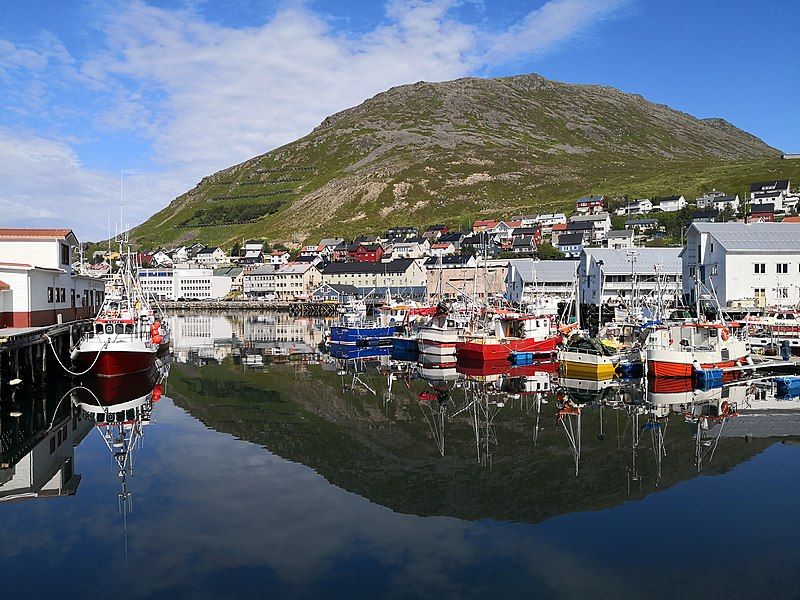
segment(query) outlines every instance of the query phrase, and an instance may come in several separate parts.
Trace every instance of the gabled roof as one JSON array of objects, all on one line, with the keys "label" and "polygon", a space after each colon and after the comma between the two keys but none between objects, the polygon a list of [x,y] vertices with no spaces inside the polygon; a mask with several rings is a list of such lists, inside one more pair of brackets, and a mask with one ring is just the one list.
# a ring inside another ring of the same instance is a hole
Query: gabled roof
[{"label": "gabled roof", "polygon": [[312,294],[313,295],[325,288],[330,289],[336,292],[341,295],[354,295],[358,292],[356,286],[348,284],[339,284],[323,283],[320,287],[315,290]]},{"label": "gabled roof", "polygon": [[558,246],[563,246],[582,245],[584,241],[584,234],[579,232],[577,233],[568,233],[560,235],[558,241]]},{"label": "gabled roof", "polygon": [[[441,256],[441,262],[442,266],[463,266],[469,264],[471,261],[471,257],[467,255],[451,255],[449,256]],[[425,262],[425,267],[437,266],[440,262],[440,257],[430,257]]]},{"label": "gabled roof", "polygon": [[512,244],[512,248],[514,246],[527,247],[533,245],[533,236],[529,235],[521,235],[523,236],[514,237]]},{"label": "gabled roof", "polygon": [[566,231],[568,227],[566,223],[558,223],[553,225],[552,230],[552,231],[556,232],[557,231]]},{"label": "gabled roof", "polygon": [[352,245],[349,251],[354,252],[358,251],[361,247],[367,252],[377,252],[378,250],[382,250],[382,245],[375,243],[370,244],[360,243]]},{"label": "gabled roof", "polygon": [[671,196],[661,197],[656,197],[652,199],[652,202],[676,201],[677,201],[684,196],[672,195]]},{"label": "gabled roof", "polygon": [[578,198],[576,204],[595,202],[600,201],[604,201],[605,197],[601,195],[596,196],[594,195],[589,195],[591,196]]},{"label": "gabled roof", "polygon": [[41,238],[65,238],[72,234],[74,235],[71,229],[64,228],[60,229],[24,228],[0,228],[0,239],[18,239]]},{"label": "gabled roof", "polygon": [[626,226],[633,225],[633,226],[638,225],[652,225],[658,223],[658,219],[635,219],[631,220],[627,220],[625,223]]},{"label": "gabled roof", "polygon": [[274,274],[278,270],[276,265],[267,264],[259,267],[250,272],[250,275],[265,275]]},{"label": "gabled roof", "polygon": [[789,180],[773,180],[773,181],[750,183],[750,193],[761,192],[765,192],[775,190],[782,190],[789,191]]},{"label": "gabled roof", "polygon": [[524,282],[555,283],[573,282],[579,261],[573,260],[548,260],[520,259],[511,259],[508,264],[513,267],[517,271]]},{"label": "gabled roof", "polygon": [[479,227],[491,228],[495,227],[499,222],[495,220],[478,220],[473,223],[473,229]]},{"label": "gabled roof", "polygon": [[212,254],[218,250],[219,250],[219,247],[205,247],[202,249],[197,253],[198,255],[203,254]]},{"label": "gabled roof", "polygon": [[244,270],[240,267],[221,267],[213,270],[213,276],[225,276],[229,277],[234,278],[238,277]]},{"label": "gabled roof", "polygon": [[751,214],[761,214],[774,213],[774,203],[764,203],[760,204],[751,204],[750,208],[751,210]]},{"label": "gabled roof", "polygon": [[596,261],[603,261],[602,270],[604,274],[630,274],[632,269],[631,252],[635,253],[635,261],[633,267],[636,273],[643,274],[654,274],[657,267],[661,273],[682,273],[682,262],[680,255],[682,248],[675,248],[638,248],[634,250],[629,249],[589,248],[584,249],[584,253]]},{"label": "gabled roof", "polygon": [[570,223],[579,222],[587,222],[604,221],[610,217],[608,212],[603,211],[599,213],[587,215],[575,215],[571,217],[569,221]]},{"label": "gabled roof", "polygon": [[440,243],[443,242],[459,242],[464,238],[466,234],[460,231],[454,232],[449,232],[443,235],[439,238]]},{"label": "gabled roof", "polygon": [[315,268],[313,264],[304,262],[293,262],[279,268],[276,273],[276,275],[280,275],[303,274],[307,272],[310,268]]},{"label": "gabled roof", "polygon": [[513,234],[515,236],[531,235],[535,235],[539,231],[539,227],[519,227],[514,229]]},{"label": "gabled roof", "polygon": [[701,233],[708,233],[726,250],[753,251],[788,251],[797,252],[800,248],[800,224],[794,223],[772,223],[768,222],[738,223],[729,222],[727,223],[692,223],[690,227]]},{"label": "gabled roof", "polygon": [[634,234],[633,230],[613,230],[607,233],[607,239],[616,238],[633,238]]}]

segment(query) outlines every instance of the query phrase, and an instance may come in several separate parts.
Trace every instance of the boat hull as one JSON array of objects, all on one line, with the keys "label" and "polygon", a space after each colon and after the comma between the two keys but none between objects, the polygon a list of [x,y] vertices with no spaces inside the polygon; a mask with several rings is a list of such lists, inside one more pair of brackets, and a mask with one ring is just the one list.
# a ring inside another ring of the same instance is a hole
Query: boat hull
[{"label": "boat hull", "polygon": [[658,377],[672,377],[689,378],[693,376],[695,363],[699,364],[701,369],[726,368],[744,363],[749,355],[744,344],[737,344],[738,352],[727,351],[725,358],[721,352],[702,352],[667,350],[648,350],[647,355],[648,374]]},{"label": "boat hull", "polygon": [[100,377],[117,377],[145,372],[154,368],[156,357],[156,351],[128,351],[102,350],[98,358],[98,353],[94,351],[79,352],[78,358],[85,368],[92,366],[91,373]]},{"label": "boat hull", "polygon": [[335,326],[331,328],[330,335],[332,343],[347,343],[354,344],[360,340],[369,339],[383,339],[390,338],[395,335],[397,331],[397,327],[345,327]]},{"label": "boat hull", "polygon": [[558,335],[542,340],[537,340],[530,338],[516,338],[501,340],[496,338],[468,339],[456,344],[456,352],[459,359],[476,362],[499,362],[509,360],[511,352],[524,352],[542,356],[553,355],[562,337]]}]

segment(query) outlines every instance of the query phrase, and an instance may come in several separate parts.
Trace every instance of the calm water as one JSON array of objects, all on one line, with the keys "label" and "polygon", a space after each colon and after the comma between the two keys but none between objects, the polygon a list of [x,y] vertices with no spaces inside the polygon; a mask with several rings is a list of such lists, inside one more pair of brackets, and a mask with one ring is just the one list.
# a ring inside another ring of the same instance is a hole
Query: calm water
[{"label": "calm water", "polygon": [[[800,520],[796,506],[800,493],[800,400],[777,400],[772,382],[748,383],[702,393],[664,385],[645,391],[640,381],[604,386],[554,378],[552,392],[530,392],[550,379],[546,366],[508,374],[435,372],[435,381],[407,375],[402,363],[392,380],[377,361],[340,375],[341,365],[319,364],[312,351],[321,338],[321,324],[279,316],[259,318],[192,315],[174,318],[175,356],[166,378],[129,381],[115,390],[88,383],[21,391],[3,401],[0,425],[0,565],[3,597],[105,596],[292,597],[524,596],[547,597],[797,597]],[[738,410],[740,416],[723,420],[713,418],[722,400]],[[565,398],[582,407],[579,415],[559,411]]]}]

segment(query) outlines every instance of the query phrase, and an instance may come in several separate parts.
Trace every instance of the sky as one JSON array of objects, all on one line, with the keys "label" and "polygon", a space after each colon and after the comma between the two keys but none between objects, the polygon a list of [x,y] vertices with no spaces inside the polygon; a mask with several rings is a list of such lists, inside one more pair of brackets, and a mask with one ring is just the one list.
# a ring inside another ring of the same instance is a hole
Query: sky
[{"label": "sky", "polygon": [[126,2],[95,0],[1,0],[0,5],[0,226],[70,226],[84,240],[103,239],[121,221],[125,227],[136,225],[212,173],[305,135],[328,115],[358,103],[390,87],[418,81],[442,81],[470,75],[488,77],[535,73],[560,81],[613,86],[700,117],[722,117],[786,152],[800,152],[800,50],[791,35],[800,28],[800,3],[793,0],[385,0],[135,0]]}]

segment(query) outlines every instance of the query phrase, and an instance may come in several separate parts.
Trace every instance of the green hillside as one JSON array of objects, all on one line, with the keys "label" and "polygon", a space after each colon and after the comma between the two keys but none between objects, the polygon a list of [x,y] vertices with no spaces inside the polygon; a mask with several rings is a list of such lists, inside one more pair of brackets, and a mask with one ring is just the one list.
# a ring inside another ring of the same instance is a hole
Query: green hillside
[{"label": "green hillside", "polygon": [[228,245],[243,237],[264,237],[278,241],[298,243],[332,234],[350,235],[384,230],[387,225],[412,224],[422,226],[439,221],[458,227],[478,218],[500,217],[519,212],[548,212],[568,209],[577,197],[591,193],[638,197],[681,193],[691,199],[712,188],[744,194],[749,181],[777,178],[800,179],[800,161],[782,161],[780,152],[721,119],[699,119],[613,88],[559,83],[533,75],[494,79],[469,78],[440,83],[420,83],[393,88],[327,119],[306,137],[211,175],[133,231],[133,239],[144,247],[191,241]]}]

